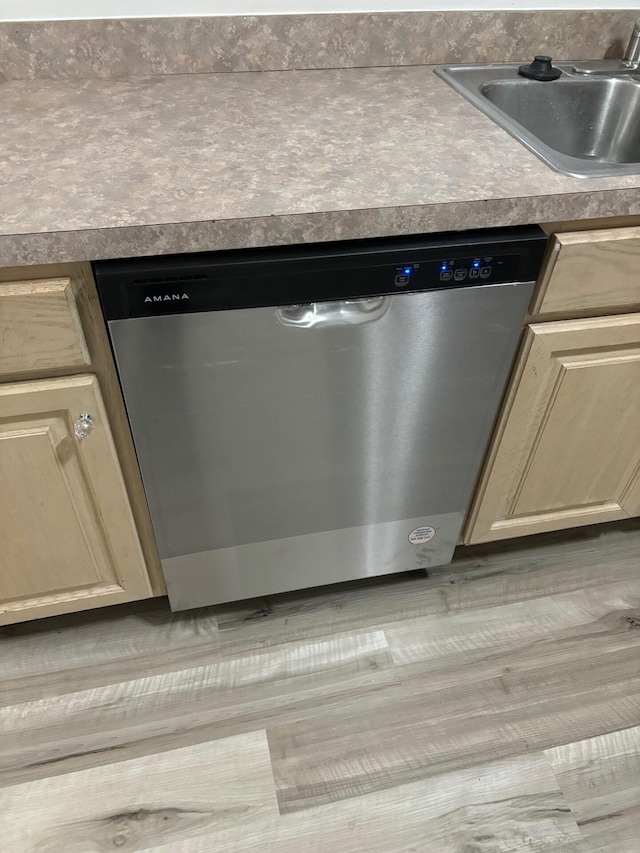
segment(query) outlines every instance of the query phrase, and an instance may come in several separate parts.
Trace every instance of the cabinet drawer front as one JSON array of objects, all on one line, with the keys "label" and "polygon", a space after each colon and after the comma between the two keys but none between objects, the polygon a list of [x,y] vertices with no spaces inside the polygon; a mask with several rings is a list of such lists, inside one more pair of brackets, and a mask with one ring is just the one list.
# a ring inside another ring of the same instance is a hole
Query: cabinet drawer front
[{"label": "cabinet drawer front", "polygon": [[636,309],[640,306],[640,227],[623,228],[558,234],[553,237],[544,272],[532,306],[531,314],[552,314],[576,312],[591,312]]},{"label": "cabinet drawer front", "polygon": [[65,277],[56,279],[4,283],[0,283],[0,376],[10,376],[16,374],[35,374],[58,369],[85,367],[91,363],[77,308],[71,280]]}]

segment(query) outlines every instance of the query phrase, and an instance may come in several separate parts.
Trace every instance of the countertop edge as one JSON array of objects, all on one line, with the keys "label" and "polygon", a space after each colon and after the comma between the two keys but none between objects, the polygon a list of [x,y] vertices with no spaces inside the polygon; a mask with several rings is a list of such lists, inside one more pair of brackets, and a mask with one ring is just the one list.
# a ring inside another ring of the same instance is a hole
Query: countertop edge
[{"label": "countertop edge", "polygon": [[101,228],[67,231],[0,235],[0,267],[87,261],[123,257],[134,257],[203,251],[321,242],[529,224],[546,222],[640,215],[640,193],[636,187],[521,197],[507,197],[483,200],[461,200],[434,204],[283,214],[237,219],[210,220]]}]

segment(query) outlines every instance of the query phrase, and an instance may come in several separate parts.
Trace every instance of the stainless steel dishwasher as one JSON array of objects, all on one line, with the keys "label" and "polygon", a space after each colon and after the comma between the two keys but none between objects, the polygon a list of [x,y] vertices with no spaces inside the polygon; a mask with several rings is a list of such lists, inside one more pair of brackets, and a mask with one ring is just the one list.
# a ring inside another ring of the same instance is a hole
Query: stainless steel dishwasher
[{"label": "stainless steel dishwasher", "polygon": [[447,564],[452,557],[507,378],[546,243],[542,230],[529,227],[409,238],[97,262],[95,270],[173,609],[182,609],[346,580]]}]

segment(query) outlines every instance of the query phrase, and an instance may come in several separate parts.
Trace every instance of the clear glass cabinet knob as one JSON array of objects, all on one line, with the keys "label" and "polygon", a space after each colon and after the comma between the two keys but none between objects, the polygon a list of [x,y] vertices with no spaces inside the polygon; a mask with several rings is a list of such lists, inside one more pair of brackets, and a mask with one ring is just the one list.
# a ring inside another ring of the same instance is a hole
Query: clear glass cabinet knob
[{"label": "clear glass cabinet knob", "polygon": [[88,413],[81,413],[74,424],[74,429],[75,435],[79,438],[86,438],[94,431],[94,422],[92,416]]}]

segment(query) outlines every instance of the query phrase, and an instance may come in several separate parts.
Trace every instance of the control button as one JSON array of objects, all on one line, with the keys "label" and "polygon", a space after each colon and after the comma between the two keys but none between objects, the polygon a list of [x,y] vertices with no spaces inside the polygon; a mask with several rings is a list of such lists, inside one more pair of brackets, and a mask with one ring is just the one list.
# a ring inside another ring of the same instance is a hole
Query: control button
[{"label": "control button", "polygon": [[486,279],[490,277],[492,271],[492,267],[490,266],[485,266],[481,268],[480,273],[480,278],[482,279]]},{"label": "control button", "polygon": [[480,269],[477,268],[473,268],[469,270],[469,279],[476,279],[480,277]]},{"label": "control button", "polygon": [[396,286],[404,286],[408,284],[410,280],[410,276],[405,274],[400,274],[395,276],[395,282]]},{"label": "control button", "polygon": [[443,281],[448,281],[452,280],[453,276],[453,271],[451,270],[445,270],[447,271],[442,271],[440,274],[440,280]]},{"label": "control button", "polygon": [[462,281],[466,279],[468,273],[467,269],[463,268],[455,269],[454,276],[454,281]]}]

